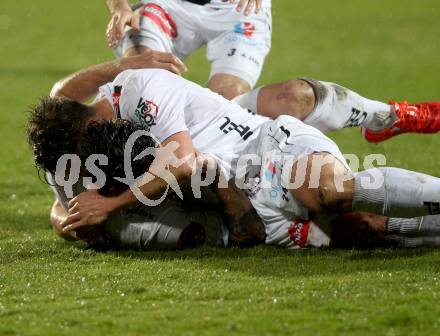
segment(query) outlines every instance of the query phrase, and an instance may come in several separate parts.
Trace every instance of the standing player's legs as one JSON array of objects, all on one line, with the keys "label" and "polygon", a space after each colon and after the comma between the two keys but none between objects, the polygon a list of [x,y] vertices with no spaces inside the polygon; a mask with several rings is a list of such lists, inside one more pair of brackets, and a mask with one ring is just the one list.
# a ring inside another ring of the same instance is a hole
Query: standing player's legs
[{"label": "standing player's legs", "polygon": [[270,49],[271,43],[271,15],[270,8],[263,8],[259,14],[251,14],[245,17],[242,13],[238,13],[233,9],[213,9],[206,8],[207,26],[208,31],[207,58],[211,65],[211,70],[208,87],[228,99],[231,99],[249,91],[256,83],[261,73],[264,63],[265,58]]},{"label": "standing player's legs", "polygon": [[224,73],[217,73],[212,76],[209,81],[208,86],[211,90],[217,93],[230,100],[240,95],[250,91],[251,87],[249,83],[241,78],[237,76]]},{"label": "standing player's legs", "polygon": [[126,31],[121,41],[114,50],[117,57],[124,57],[137,55],[141,54],[147,50],[152,50],[172,53],[183,61],[187,56],[199,48],[204,43],[199,35],[195,33],[196,29],[192,22],[191,15],[183,6],[181,2],[176,1],[156,0],[142,1],[143,5],[136,11],[140,16],[140,29],[138,32],[131,29]]}]

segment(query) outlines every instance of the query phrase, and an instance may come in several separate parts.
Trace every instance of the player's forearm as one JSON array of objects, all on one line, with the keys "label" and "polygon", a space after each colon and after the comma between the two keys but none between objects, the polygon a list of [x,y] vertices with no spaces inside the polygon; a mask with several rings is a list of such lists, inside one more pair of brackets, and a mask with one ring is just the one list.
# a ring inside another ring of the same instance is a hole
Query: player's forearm
[{"label": "player's forearm", "polygon": [[214,183],[212,187],[214,191],[217,195],[225,213],[229,219],[228,224],[228,228],[230,232],[230,237],[232,244],[242,247],[248,247],[264,243],[266,236],[264,224],[252,206],[250,201],[243,191],[236,187],[236,186],[232,180],[228,182],[228,188],[217,188],[218,183]]},{"label": "player's forearm", "polygon": [[[145,174],[148,180],[141,181],[137,187],[139,192],[148,199],[159,199],[169,184],[180,184],[192,176],[196,155],[195,149],[192,144],[189,134],[186,132],[181,132],[172,136],[163,143],[163,151],[159,151],[155,160],[149,168],[149,173]],[[136,204],[140,201],[130,188],[128,190],[113,199],[113,211],[117,210],[129,205]],[[180,145],[173,153],[171,158],[166,150],[167,144],[175,141]]]},{"label": "player's forearm", "polygon": [[236,220],[240,218],[244,214],[253,208],[249,200],[242,190],[238,189],[232,181],[228,181],[228,188],[218,188],[215,182],[212,187],[224,208],[224,212]]},{"label": "player's forearm", "polygon": [[99,87],[109,82],[113,81],[116,76],[121,72],[129,68],[128,66],[128,62],[124,60],[110,62],[89,67],[79,71],[57,82],[53,88],[50,95],[54,97],[60,96],[69,98],[80,102],[84,102],[94,96],[98,91]]},{"label": "player's forearm", "polygon": [[[155,177],[153,180],[139,187],[138,188],[138,192],[142,194],[146,198],[153,200],[160,198],[167,186],[167,183],[162,179]],[[139,203],[139,199],[133,192],[131,189],[129,189],[114,198],[113,207],[113,211],[122,209],[127,206],[134,205]]]},{"label": "player's forearm", "polygon": [[[140,186],[137,187],[141,197],[146,197],[143,199],[155,200],[160,199],[165,191],[168,185],[167,181],[157,176],[152,177],[153,175],[147,174],[153,179],[145,183],[140,182]],[[112,203],[112,212],[122,209],[128,206],[138,204],[141,200],[130,188],[121,194],[113,198]],[[192,176],[192,165],[189,163],[177,168],[173,167],[168,167],[170,176],[172,176],[177,185],[182,183]]]},{"label": "player's forearm", "polygon": [[106,3],[109,10],[111,14],[115,14],[113,13],[123,10],[127,10],[131,11],[131,8],[128,0],[107,0]]}]

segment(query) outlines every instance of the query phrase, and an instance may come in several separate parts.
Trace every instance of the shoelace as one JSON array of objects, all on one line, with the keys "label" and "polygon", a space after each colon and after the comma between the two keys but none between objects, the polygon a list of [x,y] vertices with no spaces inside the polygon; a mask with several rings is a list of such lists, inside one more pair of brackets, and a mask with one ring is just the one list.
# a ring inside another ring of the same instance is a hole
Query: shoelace
[{"label": "shoelace", "polygon": [[437,131],[437,127],[434,122],[434,118],[433,114],[431,110],[427,104],[418,104],[416,105],[410,104],[406,101],[401,103],[391,102],[396,109],[396,112],[399,117],[399,119],[395,125],[403,131],[409,132],[428,133]]}]

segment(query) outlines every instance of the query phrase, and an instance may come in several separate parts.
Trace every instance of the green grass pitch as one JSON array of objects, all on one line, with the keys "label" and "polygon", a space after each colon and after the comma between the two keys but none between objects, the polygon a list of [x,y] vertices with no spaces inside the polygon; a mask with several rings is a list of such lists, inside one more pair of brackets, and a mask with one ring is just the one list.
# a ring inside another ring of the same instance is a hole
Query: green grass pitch
[{"label": "green grass pitch", "polygon": [[[0,6],[0,290],[0,335],[76,335],[80,333],[100,335],[276,335],[280,334],[329,335],[434,335],[440,332],[440,254],[437,250],[313,251],[289,251],[267,247],[246,250],[198,249],[184,252],[112,253],[99,254],[85,249],[80,245],[62,242],[53,235],[49,227],[48,214],[53,197],[47,186],[39,181],[25,137],[24,126],[27,108],[40,96],[47,93],[56,80],[81,67],[111,59],[113,54],[106,48],[104,34],[108,17],[103,0],[52,1],[48,0],[28,1],[2,0]],[[439,99],[440,41],[438,34],[440,4],[439,0],[337,0],[273,0],[273,45],[260,84],[304,76],[337,82],[370,97],[413,101]],[[384,153],[389,164],[440,175],[438,166],[440,141],[439,136],[402,136],[379,146],[364,143],[356,130],[347,130],[331,135],[346,153]],[[201,51],[188,60],[188,77],[202,84],[206,83],[208,66]]]}]

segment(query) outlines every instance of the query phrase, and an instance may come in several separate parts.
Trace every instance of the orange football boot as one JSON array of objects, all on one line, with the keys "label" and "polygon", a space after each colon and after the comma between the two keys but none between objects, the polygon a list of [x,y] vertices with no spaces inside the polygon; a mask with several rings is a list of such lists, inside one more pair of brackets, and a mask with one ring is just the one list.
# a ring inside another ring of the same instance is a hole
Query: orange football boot
[{"label": "orange football boot", "polygon": [[361,131],[363,135],[368,142],[378,143],[386,140],[394,136],[405,133],[416,133],[431,134],[440,131],[440,102],[428,102],[411,104],[405,101],[401,103],[391,101],[389,104],[393,106],[397,119],[392,125],[382,131],[374,132],[362,126]]}]

